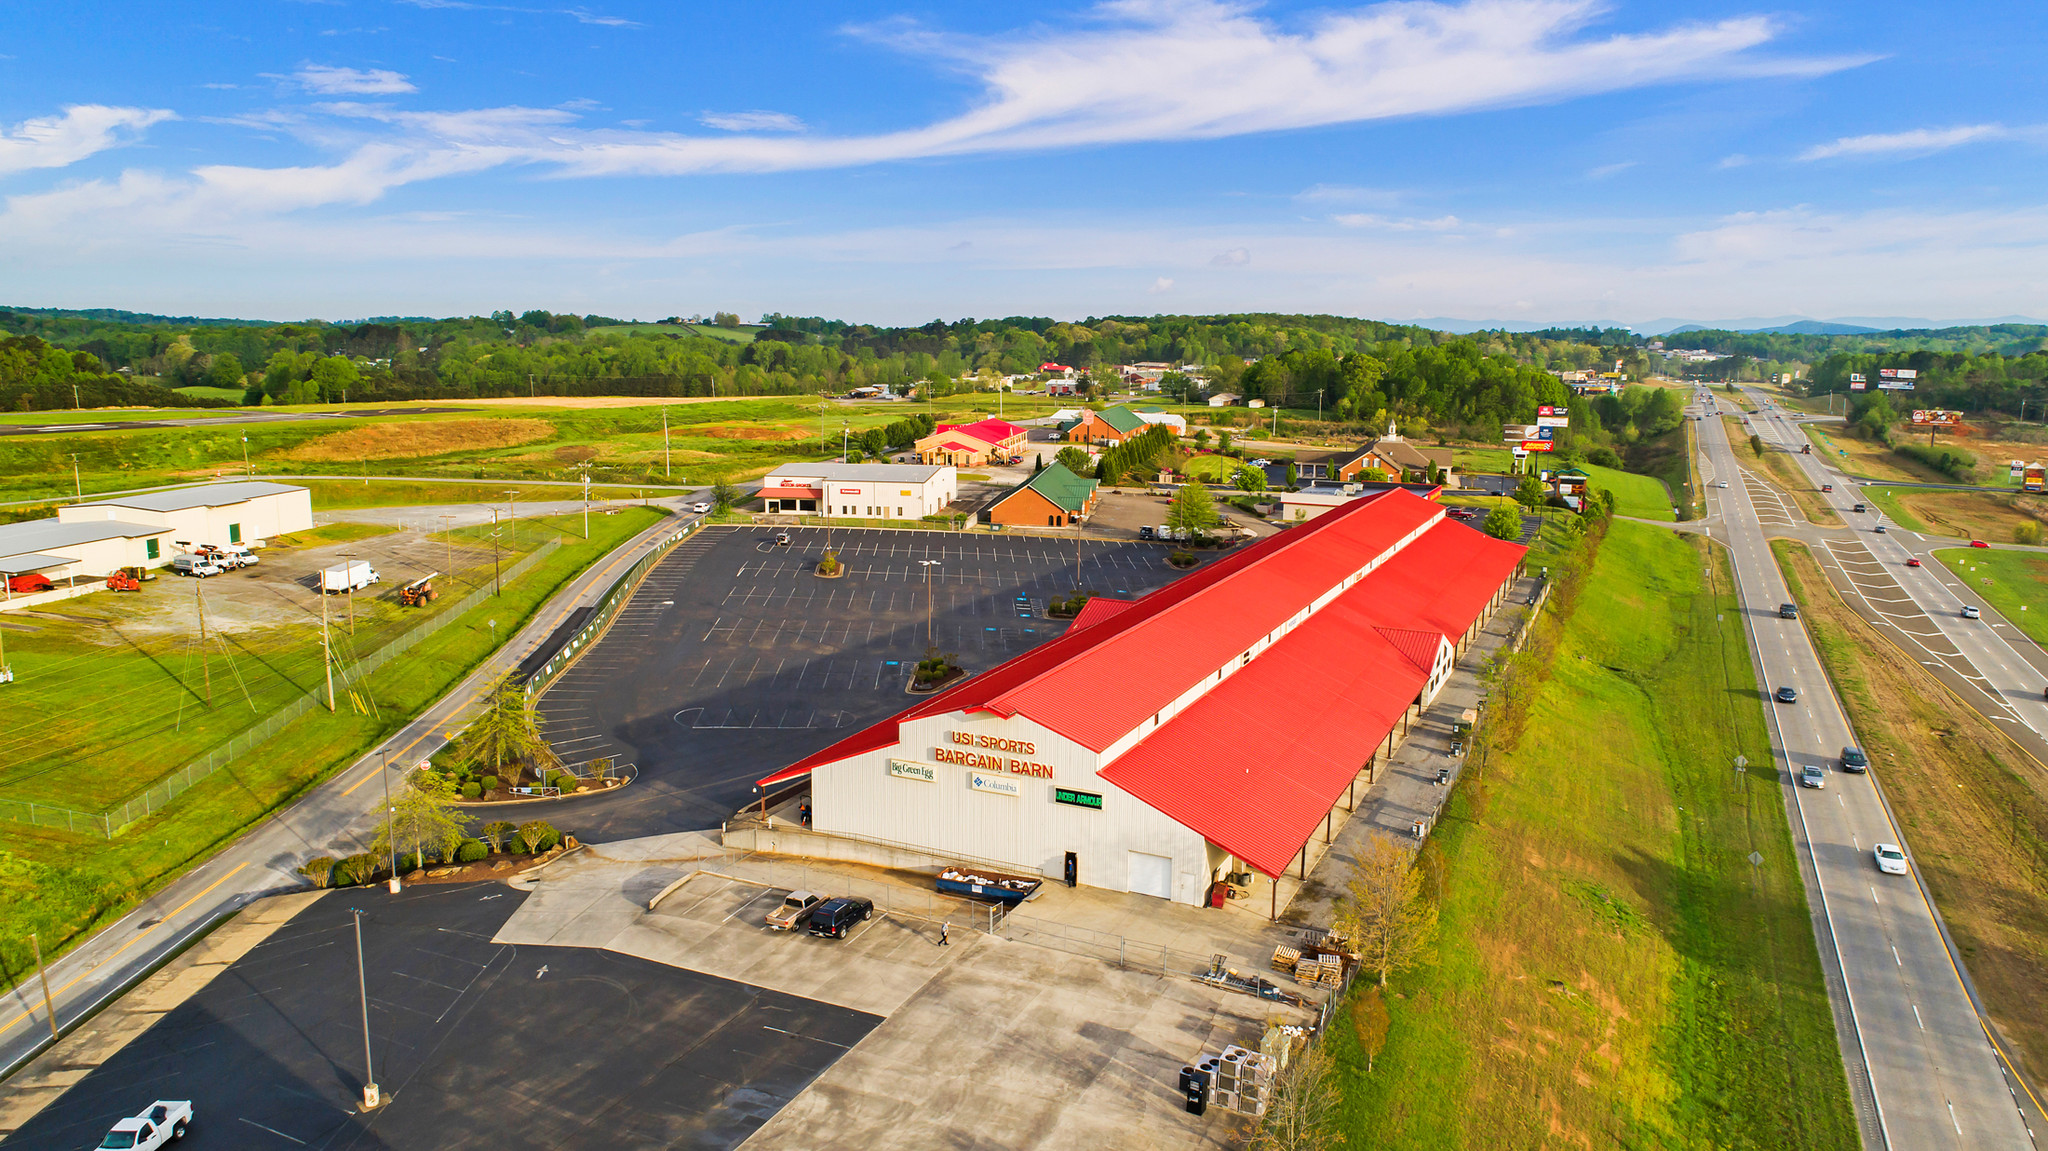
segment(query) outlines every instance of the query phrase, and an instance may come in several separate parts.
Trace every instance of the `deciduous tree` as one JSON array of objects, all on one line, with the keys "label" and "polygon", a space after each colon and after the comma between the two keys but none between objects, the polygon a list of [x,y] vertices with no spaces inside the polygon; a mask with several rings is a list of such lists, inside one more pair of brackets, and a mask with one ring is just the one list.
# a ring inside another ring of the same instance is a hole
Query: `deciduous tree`
[{"label": "deciduous tree", "polygon": [[1202,535],[1214,529],[1220,521],[1213,496],[1199,480],[1189,479],[1176,492],[1169,506],[1166,518],[1168,527],[1189,537]]},{"label": "deciduous tree", "polygon": [[1373,971],[1382,986],[1390,975],[1416,962],[1434,937],[1438,911],[1423,895],[1421,874],[1413,867],[1414,852],[1385,836],[1375,835],[1359,858],[1335,915],[1335,926],[1340,934],[1355,944],[1367,969]]},{"label": "deciduous tree", "polygon": [[1247,1146],[1252,1151],[1325,1151],[1344,1144],[1347,1139],[1338,1126],[1336,1112],[1342,1097],[1334,1079],[1332,1062],[1319,1044],[1313,1044],[1292,1058],[1287,1067],[1276,1078],[1265,1116]]},{"label": "deciduous tree", "polygon": [[372,844],[372,852],[385,859],[394,849],[400,856],[415,855],[423,856],[431,848],[440,859],[448,859],[465,836],[464,821],[456,809],[454,784],[437,772],[423,770],[410,773],[405,784],[393,798],[390,816]]}]

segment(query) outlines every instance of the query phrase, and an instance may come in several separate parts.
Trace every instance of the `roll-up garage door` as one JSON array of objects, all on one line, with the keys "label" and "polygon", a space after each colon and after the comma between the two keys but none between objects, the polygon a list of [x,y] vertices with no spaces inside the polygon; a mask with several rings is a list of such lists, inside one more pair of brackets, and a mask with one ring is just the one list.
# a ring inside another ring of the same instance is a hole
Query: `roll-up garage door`
[{"label": "roll-up garage door", "polygon": [[1128,853],[1128,887],[1131,892],[1171,899],[1173,862],[1169,857],[1133,851]]}]

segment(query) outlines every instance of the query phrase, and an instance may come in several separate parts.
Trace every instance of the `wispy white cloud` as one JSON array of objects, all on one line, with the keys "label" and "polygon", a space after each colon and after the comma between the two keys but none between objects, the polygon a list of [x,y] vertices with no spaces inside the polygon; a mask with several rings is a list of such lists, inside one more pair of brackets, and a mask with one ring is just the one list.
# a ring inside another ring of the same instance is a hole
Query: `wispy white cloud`
[{"label": "wispy white cloud", "polygon": [[1398,232],[1446,232],[1461,228],[1464,224],[1456,215],[1448,215],[1432,218],[1398,218],[1366,213],[1345,213],[1331,216],[1332,221],[1348,228],[1373,229]]},{"label": "wispy white cloud", "polygon": [[1385,208],[1395,206],[1404,199],[1403,193],[1391,190],[1347,185],[1319,184],[1302,190],[1293,197],[1297,202],[1307,205],[1367,205]]},{"label": "wispy white cloud", "polygon": [[597,26],[637,28],[643,26],[633,20],[596,13],[584,8],[536,8],[471,2],[467,0],[398,0],[399,3],[426,10],[457,10],[499,12],[529,15],[549,15],[570,17],[580,23]]},{"label": "wispy white cloud", "polygon": [[1724,170],[1745,166],[1753,162],[1749,156],[1739,153],[1735,153],[1724,157],[1716,164],[1716,168]]},{"label": "wispy white cloud", "polygon": [[805,125],[800,119],[787,113],[756,110],[744,112],[724,113],[706,112],[698,121],[708,127],[731,132],[769,131],[778,132],[800,132],[805,130]]},{"label": "wispy white cloud", "polygon": [[1974,142],[2006,138],[2014,133],[2000,124],[1977,124],[1938,129],[1919,129],[1894,133],[1842,137],[1831,143],[1814,146],[1801,153],[1799,159],[1808,161],[1840,157],[1857,157],[1896,154],[1927,154]]},{"label": "wispy white cloud", "polygon": [[30,119],[0,132],[0,175],[36,169],[63,168],[121,143],[160,122],[175,118],[169,110],[97,105],[67,106],[60,115]]},{"label": "wispy white cloud", "polygon": [[1633,160],[1628,160],[1595,167],[1587,171],[1587,178],[1597,180],[1604,179],[1637,166],[1638,162]]},{"label": "wispy white cloud", "polygon": [[373,95],[413,93],[418,90],[405,75],[392,70],[376,69],[361,70],[348,67],[307,64],[288,77],[310,92],[328,95],[358,94]]},{"label": "wispy white cloud", "polygon": [[1175,284],[1174,279],[1162,276],[1155,279],[1152,284],[1147,290],[1148,294],[1157,295],[1166,293],[1172,290]]},{"label": "wispy white cloud", "polygon": [[1210,265],[1216,267],[1239,267],[1249,265],[1251,261],[1251,256],[1249,250],[1243,247],[1235,247],[1215,255],[1209,261]]}]

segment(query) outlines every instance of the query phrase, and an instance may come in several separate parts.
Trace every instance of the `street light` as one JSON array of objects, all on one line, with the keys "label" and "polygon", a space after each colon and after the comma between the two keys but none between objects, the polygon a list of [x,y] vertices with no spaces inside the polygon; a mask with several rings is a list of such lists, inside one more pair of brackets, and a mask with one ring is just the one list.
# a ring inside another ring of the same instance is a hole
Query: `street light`
[{"label": "street light", "polygon": [[381,1094],[374,1078],[371,1056],[369,1019],[367,1008],[366,979],[361,936],[361,908],[350,908],[354,923],[359,979],[359,993],[364,1042],[365,1074],[361,1109],[366,1111],[374,1109],[382,1105]]},{"label": "street light", "polygon": [[395,860],[395,807],[392,803],[389,780],[389,753],[388,748],[383,753],[383,766],[381,774],[383,782],[387,809],[387,844],[391,874],[389,882],[389,889],[392,894],[400,893],[402,886]]},{"label": "street light", "polygon": [[931,579],[932,575],[931,569],[940,565],[942,561],[934,560],[919,560],[919,564],[924,567],[928,592],[927,635],[928,646],[933,643],[933,596]]}]

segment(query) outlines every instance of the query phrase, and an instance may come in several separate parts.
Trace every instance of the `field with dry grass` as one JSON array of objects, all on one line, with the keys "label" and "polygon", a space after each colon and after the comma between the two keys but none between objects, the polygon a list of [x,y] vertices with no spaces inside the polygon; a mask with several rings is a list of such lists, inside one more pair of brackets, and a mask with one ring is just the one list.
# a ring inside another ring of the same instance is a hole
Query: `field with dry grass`
[{"label": "field with dry grass", "polygon": [[1821,526],[1841,526],[1842,520],[1835,510],[1823,501],[1819,492],[1789,453],[1768,448],[1763,458],[1765,478],[1790,495],[1808,521]]},{"label": "field with dry grass", "polygon": [[2029,523],[2042,523],[2042,519],[2017,506],[2014,497],[1995,494],[1900,488],[1893,491],[1892,497],[1933,533],[1969,539],[1981,539],[1991,542],[2010,542],[2015,527]]},{"label": "field with dry grass", "polygon": [[1773,549],[1895,815],[1907,837],[1908,846],[2012,1055],[2032,1079],[2048,1072],[2048,982],[2048,772],[1986,719],[1957,699],[1919,663],[1889,642],[1839,598],[1802,543],[1774,540]]},{"label": "field with dry grass", "polygon": [[1348,1146],[1382,1148],[1855,1148],[1858,1139],[1778,780],[1766,771],[1733,772],[1734,755],[1771,762],[1739,611],[1724,564],[1698,540],[1648,526],[1616,521],[1567,619],[1541,621],[1522,657],[1520,697],[1490,703],[1481,735],[1499,744],[1466,770],[1422,860],[1439,895],[1441,930],[1432,963],[1392,980],[1387,1044],[1370,1071],[1351,1026],[1331,1031]]},{"label": "field with dry grass", "polygon": [[414,459],[510,447],[546,439],[556,434],[554,425],[544,420],[511,418],[485,419],[425,419],[371,423],[314,438],[272,457],[297,462],[350,462],[366,460]]}]

